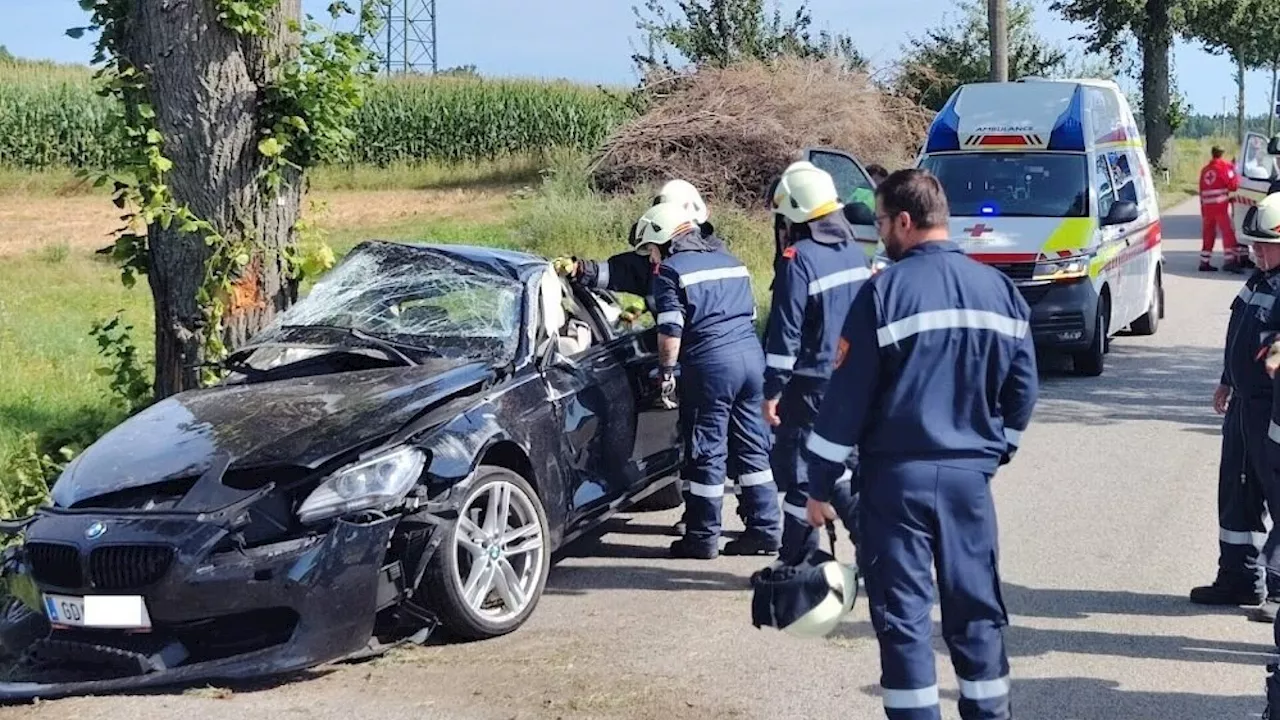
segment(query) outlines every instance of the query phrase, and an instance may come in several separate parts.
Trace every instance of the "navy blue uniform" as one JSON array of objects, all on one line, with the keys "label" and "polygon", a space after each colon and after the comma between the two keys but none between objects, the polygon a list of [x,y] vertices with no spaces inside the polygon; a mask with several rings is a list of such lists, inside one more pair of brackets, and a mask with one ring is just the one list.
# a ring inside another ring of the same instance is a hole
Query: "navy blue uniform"
[{"label": "navy blue uniform", "polygon": [[645,298],[648,309],[652,312],[655,306],[653,298],[650,294],[653,275],[653,267],[649,258],[632,251],[615,254],[603,262],[588,260],[581,260],[582,272],[574,281],[586,287],[601,289],[631,294]]},{"label": "navy blue uniform", "polygon": [[[808,237],[795,242],[782,253],[775,268],[772,306],[766,333],[765,398],[779,400],[778,413],[781,423],[775,430],[771,463],[778,488],[783,494],[783,536],[779,558],[788,565],[798,564],[818,546],[819,535],[806,519],[807,478],[800,461],[800,451],[813,424],[834,365],[838,340],[847,312],[863,282],[871,277],[871,263],[841,213],[834,213],[806,224]],[[851,468],[838,487],[835,506],[856,544],[856,486]]]},{"label": "navy blue uniform", "polygon": [[1277,553],[1280,538],[1274,530],[1269,537],[1264,523],[1273,502],[1279,502],[1273,468],[1280,455],[1269,448],[1268,429],[1274,415],[1272,384],[1259,353],[1280,328],[1280,315],[1273,320],[1273,309],[1280,286],[1280,274],[1258,272],[1248,279],[1233,302],[1224,348],[1224,365],[1220,383],[1232,388],[1232,396],[1224,420],[1219,479],[1219,572],[1214,584],[1225,590],[1262,597],[1264,592],[1272,598],[1280,594],[1280,558]]},{"label": "navy blue uniform", "polygon": [[1002,633],[1008,617],[1000,591],[996,516],[988,482],[999,466],[1013,458],[1039,395],[1029,307],[1007,276],[966,256],[955,243],[935,241],[922,244],[865,283],[851,307],[841,337],[848,351],[836,370],[805,450],[813,498],[830,502],[833,484],[856,446],[861,478],[860,551],[870,613],[881,649],[883,698],[887,717],[897,720],[941,718],[931,637],[932,565],[936,564],[943,616],[943,632],[960,683],[960,715],[967,720],[1009,718],[1008,665]]},{"label": "navy blue uniform", "polygon": [[685,476],[691,485],[685,494],[686,539],[703,549],[717,548],[721,527],[721,511],[726,477],[736,477],[740,488],[739,506],[749,534],[776,548],[780,522],[774,478],[769,463],[770,438],[762,418],[764,354],[754,328],[755,306],[749,271],[716,237],[689,233],[673,239],[671,254],[659,267],[653,283],[659,333],[680,339],[681,425],[687,449]]}]

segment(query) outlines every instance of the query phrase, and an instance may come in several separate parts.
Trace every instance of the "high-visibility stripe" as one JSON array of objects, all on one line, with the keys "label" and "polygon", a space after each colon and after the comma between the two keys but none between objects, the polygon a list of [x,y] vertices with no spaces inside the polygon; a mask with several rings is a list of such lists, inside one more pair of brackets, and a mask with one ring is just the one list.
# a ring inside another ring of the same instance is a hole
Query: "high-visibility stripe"
[{"label": "high-visibility stripe", "polygon": [[596,288],[607,288],[609,283],[610,275],[609,265],[606,263],[597,264],[597,269]]},{"label": "high-visibility stripe", "polygon": [[915,709],[932,707],[939,704],[939,694],[937,684],[926,688],[911,690],[903,690],[883,688],[883,704],[886,709]]},{"label": "high-visibility stripe", "polygon": [[881,347],[885,347],[920,333],[933,330],[961,329],[990,330],[1017,338],[1024,338],[1029,330],[1029,322],[992,312],[966,309],[949,309],[916,314],[879,328],[877,335]]},{"label": "high-visibility stripe", "polygon": [[768,484],[774,482],[774,477],[771,469],[768,469],[760,471],[744,474],[739,477],[739,487],[750,487]]},{"label": "high-visibility stripe", "polygon": [[1277,443],[1280,443],[1280,426],[1273,420],[1269,423],[1268,434],[1269,439]]},{"label": "high-visibility stripe", "polygon": [[870,268],[852,268],[825,276],[813,281],[809,285],[809,295],[814,296],[835,288],[865,280],[870,278],[872,274]]},{"label": "high-visibility stripe", "polygon": [[1021,445],[1022,431],[1006,427],[1004,430],[1004,436],[1007,442],[1015,446]]},{"label": "high-visibility stripe", "polygon": [[690,493],[698,497],[711,499],[723,497],[725,491],[723,483],[708,485],[690,481],[689,488]]},{"label": "high-visibility stripe", "polygon": [[667,324],[684,325],[684,317],[682,311],[667,311],[658,314],[657,323],[659,325]]},{"label": "high-visibility stripe", "polygon": [[792,356],[788,356],[773,354],[766,354],[766,366],[771,368],[787,370],[793,370],[798,358]]},{"label": "high-visibility stripe", "polygon": [[1219,534],[1219,538],[1222,543],[1233,545],[1260,547],[1266,542],[1266,533],[1242,531],[1233,531],[1220,528]]},{"label": "high-visibility stripe", "polygon": [[846,468],[845,472],[834,482],[837,484],[848,483],[852,481],[853,474],[850,469]]},{"label": "high-visibility stripe", "polygon": [[711,281],[742,277],[749,278],[749,270],[744,266],[726,268],[720,268],[693,272],[680,276],[680,286],[686,288],[699,283]]},{"label": "high-visibility stripe", "polygon": [[805,507],[800,506],[789,503],[784,503],[781,508],[785,514],[807,523],[808,521],[807,512]]},{"label": "high-visibility stripe", "polygon": [[966,698],[973,700],[984,700],[1003,697],[1009,694],[1010,684],[1008,675],[995,680],[981,681],[970,681],[958,678],[958,683],[961,694]]},{"label": "high-visibility stripe", "polygon": [[1245,287],[1239,291],[1237,298],[1248,305],[1270,310],[1274,307],[1276,300],[1275,296],[1262,291],[1253,291]]},{"label": "high-visibility stripe", "polygon": [[852,447],[833,443],[823,438],[815,432],[810,432],[806,444],[808,450],[818,456],[831,462],[840,463],[845,461],[853,451]]}]

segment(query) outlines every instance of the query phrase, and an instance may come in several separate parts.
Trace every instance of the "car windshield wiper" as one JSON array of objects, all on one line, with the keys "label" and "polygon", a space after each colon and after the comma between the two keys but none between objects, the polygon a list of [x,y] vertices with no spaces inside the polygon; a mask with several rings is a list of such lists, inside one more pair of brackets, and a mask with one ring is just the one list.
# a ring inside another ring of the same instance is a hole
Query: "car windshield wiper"
[{"label": "car windshield wiper", "polygon": [[346,326],[318,324],[310,325],[282,325],[281,330],[300,330],[313,329],[332,330],[342,332],[374,345],[392,354],[411,366],[417,366],[421,364],[399,350],[397,346],[422,351],[426,350],[413,345],[395,342],[366,332],[354,327]]}]

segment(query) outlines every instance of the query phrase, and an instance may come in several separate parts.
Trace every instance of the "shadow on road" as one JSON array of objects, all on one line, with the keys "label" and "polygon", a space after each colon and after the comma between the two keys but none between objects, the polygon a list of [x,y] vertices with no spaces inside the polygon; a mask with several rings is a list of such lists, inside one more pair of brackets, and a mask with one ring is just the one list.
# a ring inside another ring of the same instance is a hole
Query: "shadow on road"
[{"label": "shadow on road", "polygon": [[[1124,691],[1117,682],[1088,678],[1014,679],[1011,692],[1013,717],[1061,720],[1224,720],[1244,720],[1260,717],[1264,704],[1261,675],[1258,696],[1217,696],[1164,692]],[[942,702],[954,708],[958,698],[957,691],[942,691]],[[878,697],[881,691],[877,685],[864,685],[861,689],[865,694]],[[940,664],[939,673],[951,671]]]},{"label": "shadow on road", "polygon": [[1010,613],[1014,615],[1064,619],[1084,619],[1101,614],[1147,616],[1180,617],[1211,615],[1243,615],[1241,608],[1202,606],[1190,603],[1186,596],[1138,593],[1125,591],[1048,589],[1033,588],[1002,582],[1002,593]]},{"label": "shadow on road", "polygon": [[1163,254],[1166,274],[1190,278],[1224,281],[1242,285],[1253,271],[1251,269],[1239,274],[1222,271],[1223,260],[1221,239],[1215,248],[1212,264],[1220,269],[1216,272],[1199,272],[1198,267],[1200,261],[1199,252],[1181,250],[1177,251],[1165,250]]},{"label": "shadow on road", "polygon": [[[1070,630],[1054,630],[1024,627],[1014,624],[1005,629],[1007,652],[1014,657],[1033,657],[1054,653],[1068,653],[1089,656],[1113,656],[1148,660],[1154,659],[1184,662],[1222,663],[1255,666],[1261,674],[1264,664],[1276,661],[1274,645],[1215,641],[1177,636],[1157,636]],[[1270,632],[1263,631],[1263,636],[1270,638]]]},{"label": "shadow on road", "polygon": [[[558,565],[553,567],[547,580],[545,593],[549,595],[584,595],[600,590],[654,590],[678,592],[701,591],[707,590],[745,592],[749,591],[749,581],[746,576],[729,572],[709,570],[691,570],[678,567],[655,567],[607,565]],[[653,548],[661,551],[665,558],[667,548]]]},{"label": "shadow on road", "polygon": [[1153,348],[1124,345],[1119,342],[1112,345],[1105,374],[1095,378],[1070,377],[1048,368],[1041,371],[1039,400],[1032,423],[1066,423],[1097,426],[1137,420],[1158,420],[1220,429],[1223,420],[1211,408],[1211,398],[1221,372],[1222,350],[1202,347],[1182,346]]}]

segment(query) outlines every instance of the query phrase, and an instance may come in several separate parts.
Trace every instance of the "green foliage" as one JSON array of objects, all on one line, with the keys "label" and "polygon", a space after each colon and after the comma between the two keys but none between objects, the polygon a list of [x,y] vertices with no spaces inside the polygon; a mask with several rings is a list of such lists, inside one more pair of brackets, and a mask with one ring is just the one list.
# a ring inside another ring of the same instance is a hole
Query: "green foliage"
[{"label": "green foliage", "polygon": [[1202,0],[1192,9],[1189,21],[1191,31],[1209,53],[1229,55],[1233,60],[1243,63],[1246,69],[1268,68],[1280,60],[1280,4],[1270,0]]},{"label": "green foliage", "polygon": [[99,352],[109,363],[97,369],[97,374],[110,379],[110,388],[127,413],[131,414],[149,404],[152,396],[150,374],[139,359],[137,347],[132,339],[133,327],[122,318],[124,310],[120,310],[107,322],[94,321],[91,332],[99,348]]},{"label": "green foliage", "polygon": [[[666,46],[671,47],[689,62],[697,66],[725,67],[740,60],[751,59],[769,62],[783,56],[810,57],[839,57],[851,68],[865,68],[866,63],[849,37],[821,32],[815,41],[810,32],[812,20],[806,3],[802,2],[788,22],[784,21],[781,10],[775,7],[771,16],[766,12],[763,0],[678,0],[680,19],[669,13],[663,0],[646,0],[645,7],[651,17],[645,17],[637,6],[632,7],[638,19],[637,28],[646,33],[647,53],[633,55],[633,60],[646,71],[662,67],[672,69]],[[661,48],[661,61],[656,55]]]},{"label": "green foliage", "polygon": [[[963,15],[958,19],[945,18],[936,26],[926,31],[924,37],[912,37],[903,46],[903,57],[895,83],[895,90],[938,112],[958,86],[962,84],[987,81],[990,76],[989,28],[986,1],[967,0],[959,5]],[[1014,80],[1028,76],[1062,76],[1069,71],[1067,52],[1047,42],[1034,31],[1035,5],[1028,0],[1013,0],[1008,9],[1009,78]]]}]

